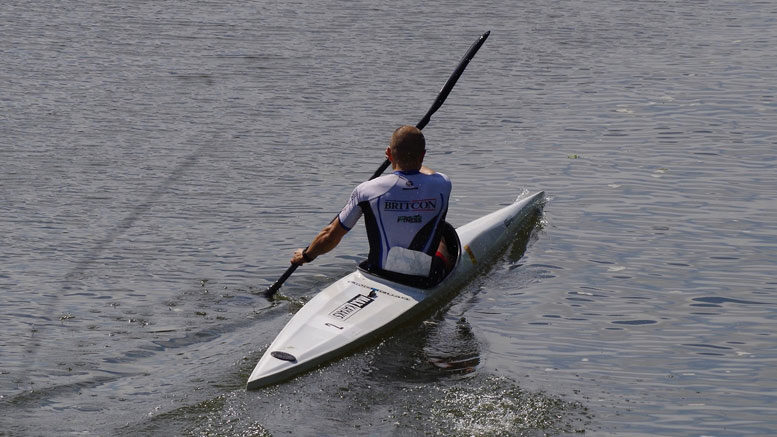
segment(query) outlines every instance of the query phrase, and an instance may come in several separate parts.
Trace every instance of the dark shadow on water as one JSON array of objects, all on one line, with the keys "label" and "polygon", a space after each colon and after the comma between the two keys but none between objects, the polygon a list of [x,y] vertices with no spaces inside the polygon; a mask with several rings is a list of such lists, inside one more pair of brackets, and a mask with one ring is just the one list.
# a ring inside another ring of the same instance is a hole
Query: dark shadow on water
[{"label": "dark shadow on water", "polygon": [[[197,161],[210,144],[206,142],[184,158],[162,182],[142,201],[129,210],[126,216],[114,226],[86,252],[85,256],[76,263],[64,279],[62,290],[70,290],[76,288],[91,266],[102,257],[107,248],[118,238],[134,226],[136,221],[149,211],[172,186],[176,184],[179,180]],[[28,351],[27,369],[36,367],[40,342],[31,345]],[[59,306],[60,296],[64,293],[54,293],[45,305],[54,313]]]},{"label": "dark shadow on water", "polygon": [[767,305],[767,302],[749,301],[744,300],[722,297],[700,297],[691,299],[695,302],[703,302],[703,304],[692,304],[692,306],[717,306],[721,304],[728,303],[740,304],[753,305]]}]

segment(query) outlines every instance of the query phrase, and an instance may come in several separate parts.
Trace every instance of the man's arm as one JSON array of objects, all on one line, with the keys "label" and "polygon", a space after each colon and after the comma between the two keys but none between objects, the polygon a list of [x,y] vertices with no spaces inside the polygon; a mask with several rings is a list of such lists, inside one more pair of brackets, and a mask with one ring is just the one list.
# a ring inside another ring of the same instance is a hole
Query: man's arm
[{"label": "man's arm", "polygon": [[339,243],[343,237],[348,231],[340,222],[339,217],[337,217],[332,222],[320,231],[310,244],[307,249],[297,249],[291,259],[291,264],[303,264],[312,261],[317,257],[334,249]]}]

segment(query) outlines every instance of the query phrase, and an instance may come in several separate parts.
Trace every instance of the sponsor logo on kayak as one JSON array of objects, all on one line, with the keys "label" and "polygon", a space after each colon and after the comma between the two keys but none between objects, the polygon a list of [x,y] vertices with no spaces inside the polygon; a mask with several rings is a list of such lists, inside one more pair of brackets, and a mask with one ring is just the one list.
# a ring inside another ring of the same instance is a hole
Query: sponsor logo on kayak
[{"label": "sponsor logo on kayak", "polygon": [[422,221],[422,216],[420,215],[415,215],[413,216],[399,216],[397,220],[397,222],[408,223],[421,223]]},{"label": "sponsor logo on kayak", "polygon": [[346,320],[375,300],[371,297],[360,294],[357,295],[344,304],[340,306],[331,313],[330,316],[342,320]]},{"label": "sponsor logo on kayak", "polygon": [[392,297],[404,300],[409,300],[409,298],[405,296],[389,292],[376,288],[372,287],[353,281],[348,282],[352,284],[370,290],[370,297],[376,297],[378,293],[384,294]]},{"label": "sponsor logo on kayak", "polygon": [[383,204],[384,210],[389,211],[436,211],[436,199],[432,198],[430,199],[423,199],[407,201],[395,200],[385,200]]}]

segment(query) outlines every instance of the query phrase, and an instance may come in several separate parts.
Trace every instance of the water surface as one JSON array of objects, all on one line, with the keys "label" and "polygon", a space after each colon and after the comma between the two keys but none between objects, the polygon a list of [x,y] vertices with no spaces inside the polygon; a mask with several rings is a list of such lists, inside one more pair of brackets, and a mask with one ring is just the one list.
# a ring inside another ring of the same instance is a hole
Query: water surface
[{"label": "water surface", "polygon": [[[617,2],[613,1],[385,3],[171,2],[12,2],[4,6],[1,20],[0,167],[0,355],[0,425],[8,434],[344,435],[525,435],[577,433],[632,435],[767,435],[775,429],[777,238],[775,127],[777,14],[769,1]],[[294,248],[303,246],[338,212],[353,187],[378,168],[389,135],[399,124],[416,124],[466,49],[485,29],[493,32],[425,133],[429,143],[428,164],[452,177],[454,184],[449,220],[459,226],[528,192],[545,190],[549,198],[543,217],[502,259],[423,323],[288,383],[249,393],[242,388],[257,359],[300,305],[367,255],[363,229],[354,230],[334,252],[297,271],[272,305],[257,294],[281,275]]]}]

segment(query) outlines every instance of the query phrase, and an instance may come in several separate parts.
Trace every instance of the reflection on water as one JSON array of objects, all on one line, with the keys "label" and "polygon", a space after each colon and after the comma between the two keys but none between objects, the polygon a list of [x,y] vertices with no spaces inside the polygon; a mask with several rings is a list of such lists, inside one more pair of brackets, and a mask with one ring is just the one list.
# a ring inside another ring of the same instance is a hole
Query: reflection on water
[{"label": "reflection on water", "polygon": [[374,351],[367,376],[386,383],[390,381],[421,382],[432,382],[474,372],[480,361],[478,343],[465,319],[453,320],[440,311],[429,319],[414,327],[382,342]]},{"label": "reflection on water", "polygon": [[[475,371],[477,366],[480,362],[480,357],[476,347],[478,344],[471,327],[468,323],[465,318],[460,318],[455,325],[455,337],[447,342],[436,341],[435,344],[440,345],[436,348],[429,348],[425,351],[431,364],[451,374],[461,373],[462,374],[471,373]],[[464,348],[463,345],[471,345],[470,348]],[[457,343],[463,343],[461,346]]]}]

